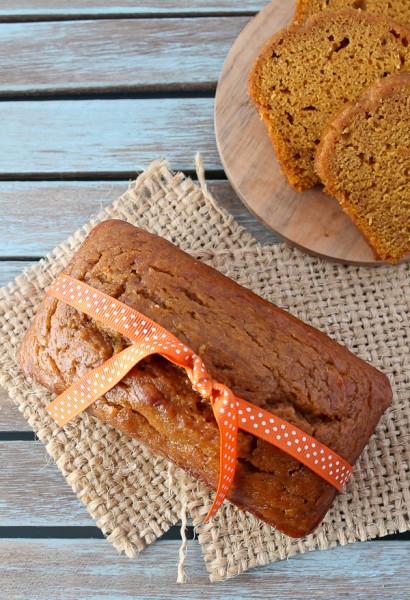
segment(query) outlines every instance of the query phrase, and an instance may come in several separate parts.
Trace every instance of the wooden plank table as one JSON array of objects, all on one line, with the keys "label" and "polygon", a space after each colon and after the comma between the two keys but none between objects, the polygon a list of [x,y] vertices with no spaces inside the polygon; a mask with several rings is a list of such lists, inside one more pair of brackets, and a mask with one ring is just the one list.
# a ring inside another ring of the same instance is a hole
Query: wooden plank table
[{"label": "wooden plank table", "polygon": [[[267,4],[265,0],[247,0],[239,6],[230,0],[121,1],[107,0],[0,0],[0,48],[1,52],[0,91],[1,142],[0,153],[0,286],[28,267],[125,190],[128,180],[159,156],[167,156],[173,167],[194,175],[194,152],[201,151],[214,196],[260,241],[273,243],[278,240],[243,208],[225,178],[215,144],[213,129],[213,99],[219,73],[232,42],[254,13]],[[101,534],[6,395],[0,389],[0,598],[73,598],[281,598],[407,598],[408,592],[410,538],[406,535],[308,554],[251,572],[223,584],[210,584],[195,540],[190,543],[187,561],[188,583],[182,587],[175,583],[179,543],[177,527],[133,561],[117,555]]]}]

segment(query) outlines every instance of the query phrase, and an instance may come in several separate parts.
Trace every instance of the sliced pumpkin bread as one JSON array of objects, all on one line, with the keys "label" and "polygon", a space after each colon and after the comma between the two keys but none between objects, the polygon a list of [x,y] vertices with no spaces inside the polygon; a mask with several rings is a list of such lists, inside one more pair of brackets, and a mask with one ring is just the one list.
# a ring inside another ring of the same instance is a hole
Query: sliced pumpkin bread
[{"label": "sliced pumpkin bread", "polygon": [[298,0],[295,11],[294,22],[303,23],[312,15],[325,10],[337,10],[343,8],[348,8],[366,10],[378,16],[384,16],[410,28],[410,0]]},{"label": "sliced pumpkin bread", "polygon": [[410,72],[385,78],[369,87],[357,102],[346,107],[327,127],[317,152],[316,167],[328,193],[336,197],[344,210],[367,239],[379,257],[393,263],[410,252]]},{"label": "sliced pumpkin bread", "polygon": [[279,161],[292,186],[300,191],[310,188],[320,181],[314,167],[315,153],[325,126],[345,103],[355,101],[369,84],[381,77],[410,69],[410,31],[383,17],[377,17],[367,12],[346,9],[337,12],[327,11],[314,15],[303,26],[294,24],[278,32],[266,43],[254,64],[248,79],[249,94],[267,127]]}]

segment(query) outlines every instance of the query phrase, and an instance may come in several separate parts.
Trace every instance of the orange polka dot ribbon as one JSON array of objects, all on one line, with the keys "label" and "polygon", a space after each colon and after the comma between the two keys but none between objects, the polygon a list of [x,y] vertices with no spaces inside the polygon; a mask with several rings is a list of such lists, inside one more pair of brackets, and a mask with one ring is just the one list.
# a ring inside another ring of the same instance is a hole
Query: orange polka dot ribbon
[{"label": "orange polka dot ribbon", "polygon": [[184,368],[195,391],[210,401],[220,434],[220,472],[217,492],[206,520],[213,516],[227,496],[234,479],[237,457],[237,445],[238,429],[251,433],[284,451],[308,467],[340,491],[352,472],[352,467],[341,457],[327,447],[298,428],[269,412],[235,396],[229,388],[212,380],[201,358],[168,331],[136,310],[74,278],[65,274],[60,274],[50,287],[47,294],[75,308],[118,332],[132,341],[131,345],[92,370],[72,385],[45,408],[60,427],[64,426],[112,388],[140,361],[149,355],[158,354],[175,364]]}]

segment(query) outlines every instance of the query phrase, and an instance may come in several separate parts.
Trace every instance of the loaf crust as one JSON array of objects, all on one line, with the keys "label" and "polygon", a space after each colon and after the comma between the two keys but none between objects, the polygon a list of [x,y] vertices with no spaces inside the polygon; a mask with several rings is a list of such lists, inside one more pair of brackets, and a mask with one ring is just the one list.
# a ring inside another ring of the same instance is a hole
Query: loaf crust
[{"label": "loaf crust", "polygon": [[387,261],[395,262],[410,252],[410,73],[403,73],[385,78],[368,87],[358,101],[346,106],[325,130],[316,157],[316,169],[325,185],[325,191],[337,198],[341,206],[373,247],[377,256]]},{"label": "loaf crust", "polygon": [[407,0],[298,0],[296,7],[293,23],[303,23],[314,14],[326,10],[336,10],[346,8],[365,10],[375,15],[386,17],[408,28],[410,27],[410,2]]},{"label": "loaf crust", "polygon": [[[387,378],[328,337],[186,254],[165,240],[122,221],[105,221],[93,229],[65,272],[137,309],[170,331],[200,355],[214,379],[229,386],[235,394],[282,417],[315,437],[353,464],[370,437],[382,413],[391,401],[391,391]],[[214,490],[217,486],[219,469],[219,439],[217,426],[209,403],[194,392],[184,370],[156,355],[139,364],[112,390],[90,407],[89,412],[139,440],[154,452],[174,462]],[[301,537],[313,531],[324,517],[336,494],[335,489],[292,457],[256,437],[240,431],[237,471],[229,499],[290,536]],[[83,375],[130,344],[129,340],[54,298],[45,297],[22,345],[20,359],[24,372],[58,394]]]},{"label": "loaf crust", "polygon": [[325,11],[313,16],[303,25],[291,25],[277,33],[266,43],[253,66],[248,79],[249,94],[267,128],[279,162],[292,187],[300,192],[320,182],[314,166],[315,154],[325,127],[344,104],[356,100],[367,86],[382,77],[410,69],[410,31],[390,20],[357,10],[346,9],[338,11]]}]

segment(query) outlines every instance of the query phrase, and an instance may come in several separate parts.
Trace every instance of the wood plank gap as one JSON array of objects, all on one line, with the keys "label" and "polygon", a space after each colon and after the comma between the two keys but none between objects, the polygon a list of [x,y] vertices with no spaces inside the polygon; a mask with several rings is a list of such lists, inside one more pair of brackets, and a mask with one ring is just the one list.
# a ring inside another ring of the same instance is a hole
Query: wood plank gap
[{"label": "wood plank gap", "polygon": [[[17,181],[22,182],[55,181],[63,183],[65,181],[69,182],[76,181],[106,181],[134,179],[140,175],[141,171],[121,171],[103,172],[94,172],[90,173],[76,172],[69,173],[65,172],[61,174],[57,173],[10,173],[4,174],[0,173],[0,181]],[[227,181],[225,172],[221,170],[206,169],[206,174],[207,180],[212,179],[220,181]],[[186,176],[197,182],[197,175],[195,171],[191,169],[180,169],[177,164],[172,164],[171,166],[175,172],[182,170]],[[21,258],[15,260],[22,260]]]},{"label": "wood plank gap", "polygon": [[[84,526],[53,526],[49,527],[45,526],[0,526],[0,538],[27,539],[105,539],[104,535],[98,527]],[[376,542],[403,542],[410,541],[410,532],[406,532],[384,536],[386,537],[375,538],[363,543]],[[181,540],[180,526],[176,525],[171,527],[168,531],[164,532],[160,539],[165,540]],[[186,534],[188,541],[195,538],[195,533],[193,525],[186,527]]]},{"label": "wood plank gap", "polygon": [[403,541],[410,541],[410,531],[405,532],[393,534],[388,535],[384,537],[375,538],[373,541],[382,542]]},{"label": "wood plank gap", "polygon": [[16,441],[37,441],[37,437],[33,431],[0,431],[0,442],[5,441],[9,442]]},{"label": "wood plank gap", "polygon": [[104,539],[104,536],[101,530],[96,527],[66,526],[53,527],[17,526],[6,526],[4,527],[0,527],[0,538],[27,539]]},{"label": "wood plank gap", "polygon": [[[105,537],[98,527],[82,526],[54,526],[50,527],[42,526],[0,526],[0,538],[27,539],[104,539]],[[410,531],[401,533],[393,534],[378,538],[368,541],[379,542],[387,542],[410,541]],[[180,525],[173,526],[161,536],[162,540],[181,540]],[[195,538],[195,533],[193,525],[186,527],[186,535],[189,541]]]},{"label": "wood plank gap", "polygon": [[[105,539],[104,535],[98,527],[84,526],[53,526],[49,527],[21,526],[5,526],[0,528],[0,539],[4,538],[23,539]],[[180,526],[173,526],[161,536],[160,540],[181,540]],[[195,534],[193,526],[187,526],[186,533],[188,540],[195,539]]]},{"label": "wood plank gap", "polygon": [[91,13],[87,13],[76,15],[71,14],[63,15],[42,15],[28,14],[21,17],[17,15],[8,15],[0,16],[0,23],[22,23],[45,22],[65,22],[69,21],[104,20],[116,20],[120,19],[139,20],[151,20],[154,18],[157,20],[170,19],[174,20],[187,19],[192,19],[230,17],[230,18],[241,17],[252,17],[256,15],[258,11],[242,10],[231,10],[228,12],[220,11],[198,12],[190,12],[186,11],[178,13],[167,12],[161,13],[142,13],[138,14],[132,13],[103,13],[97,14]]},{"label": "wood plank gap", "polygon": [[36,261],[40,260],[40,259],[44,257],[40,256],[0,256],[0,262],[7,262],[11,261],[15,262]]},{"label": "wood plank gap", "polygon": [[44,102],[57,100],[61,101],[108,100],[142,100],[185,99],[214,98],[216,89],[217,81],[211,82],[204,82],[187,84],[183,83],[177,85],[173,84],[160,84],[147,85],[143,84],[136,86],[110,86],[83,88],[79,88],[77,92],[69,93],[65,90],[60,90],[56,88],[39,92],[35,89],[19,94],[12,92],[0,91],[0,103],[5,102]]}]

